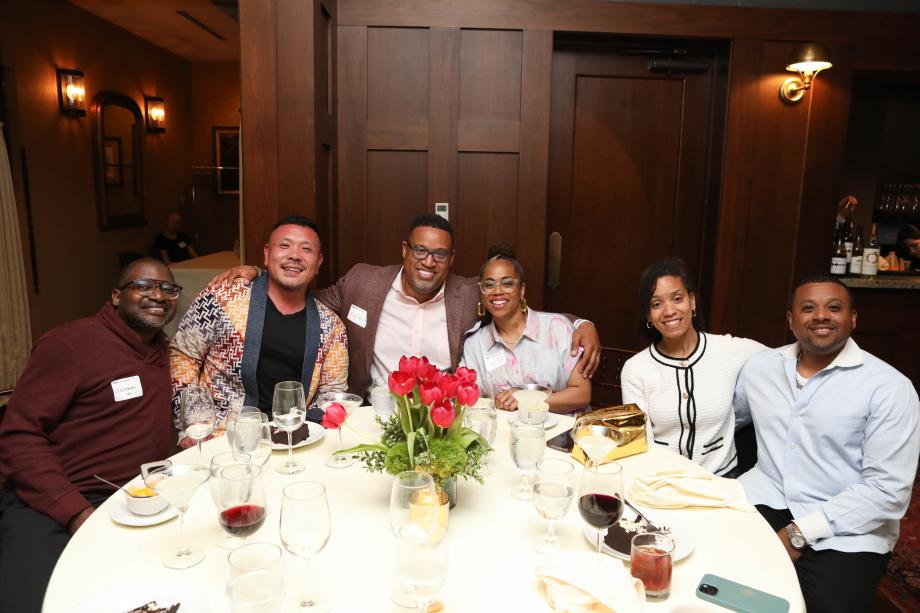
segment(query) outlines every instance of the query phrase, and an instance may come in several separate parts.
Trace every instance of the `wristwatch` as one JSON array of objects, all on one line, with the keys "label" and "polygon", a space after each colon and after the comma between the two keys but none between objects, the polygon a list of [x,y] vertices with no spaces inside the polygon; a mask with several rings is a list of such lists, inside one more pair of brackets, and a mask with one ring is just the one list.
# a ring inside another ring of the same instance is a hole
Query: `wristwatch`
[{"label": "wristwatch", "polygon": [[791,523],[786,526],[787,537],[791,547],[800,552],[805,550],[807,546],[807,542],[803,534],[795,523]]}]

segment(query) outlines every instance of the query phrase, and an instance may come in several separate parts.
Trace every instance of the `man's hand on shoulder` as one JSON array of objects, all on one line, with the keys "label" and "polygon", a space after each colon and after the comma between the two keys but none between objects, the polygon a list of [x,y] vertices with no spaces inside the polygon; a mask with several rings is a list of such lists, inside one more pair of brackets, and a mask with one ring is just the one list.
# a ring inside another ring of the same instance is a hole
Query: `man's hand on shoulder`
[{"label": "man's hand on shoulder", "polygon": [[592,322],[585,321],[576,328],[572,336],[571,355],[576,356],[580,348],[584,349],[576,367],[578,372],[586,379],[590,379],[593,375],[598,367],[600,362],[601,348],[600,340],[596,328]]},{"label": "man's hand on shoulder", "polygon": [[71,520],[68,526],[68,529],[71,535],[75,534],[76,532],[96,509],[91,506],[84,509]]},{"label": "man's hand on shoulder", "polygon": [[217,275],[210,280],[207,288],[212,289],[225,283],[234,281],[238,279],[242,279],[245,285],[249,285],[253,280],[259,276],[261,270],[257,267],[248,265],[240,265],[232,268]]}]

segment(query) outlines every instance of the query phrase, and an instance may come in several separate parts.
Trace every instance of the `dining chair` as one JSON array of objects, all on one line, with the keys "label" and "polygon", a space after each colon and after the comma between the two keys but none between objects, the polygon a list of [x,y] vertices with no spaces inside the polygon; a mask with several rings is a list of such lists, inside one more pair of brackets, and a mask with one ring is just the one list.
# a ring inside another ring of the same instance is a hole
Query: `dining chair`
[{"label": "dining chair", "polygon": [[602,347],[600,364],[592,379],[592,394],[591,407],[595,408],[620,405],[622,401],[622,392],[620,377],[623,366],[628,359],[638,352],[632,350],[609,347]]}]

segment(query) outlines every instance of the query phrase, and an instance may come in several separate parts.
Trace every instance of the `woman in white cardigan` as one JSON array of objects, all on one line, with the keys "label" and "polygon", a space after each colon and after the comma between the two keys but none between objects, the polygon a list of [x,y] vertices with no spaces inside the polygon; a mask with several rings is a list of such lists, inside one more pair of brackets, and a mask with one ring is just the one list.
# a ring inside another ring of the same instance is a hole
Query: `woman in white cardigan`
[{"label": "woman in white cardigan", "polygon": [[638,299],[641,331],[651,342],[650,346],[627,361],[622,369],[621,378],[623,402],[637,404],[649,417],[649,443],[666,447],[692,460],[720,476],[736,477],[738,461],[734,443],[735,423],[732,402],[736,380],[746,358],[767,347],[753,340],[705,333],[697,307],[693,283],[682,260],[670,259],[655,262],[644,271],[640,279]]}]

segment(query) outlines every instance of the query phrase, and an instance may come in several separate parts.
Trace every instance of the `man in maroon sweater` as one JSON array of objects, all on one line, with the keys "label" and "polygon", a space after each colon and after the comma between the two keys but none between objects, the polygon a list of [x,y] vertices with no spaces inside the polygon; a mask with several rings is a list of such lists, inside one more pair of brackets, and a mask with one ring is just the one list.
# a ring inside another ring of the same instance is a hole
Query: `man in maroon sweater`
[{"label": "man in maroon sweater", "polygon": [[156,260],[144,259],[131,263],[123,270],[111,297],[96,316],[75,321],[48,332],[35,344],[29,362],[16,385],[0,427],[0,470],[10,481],[0,498],[0,613],[38,613],[54,565],[72,535],[112,491],[93,478],[94,472],[116,483],[124,483],[137,474],[142,463],[164,459],[175,449],[175,433],[171,425],[169,361],[167,347],[161,328],[173,318],[179,289],[168,267]]}]

